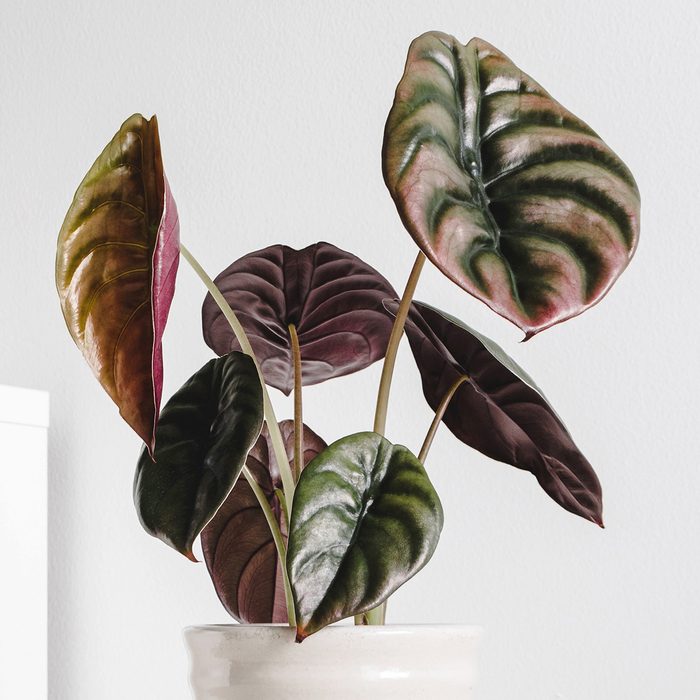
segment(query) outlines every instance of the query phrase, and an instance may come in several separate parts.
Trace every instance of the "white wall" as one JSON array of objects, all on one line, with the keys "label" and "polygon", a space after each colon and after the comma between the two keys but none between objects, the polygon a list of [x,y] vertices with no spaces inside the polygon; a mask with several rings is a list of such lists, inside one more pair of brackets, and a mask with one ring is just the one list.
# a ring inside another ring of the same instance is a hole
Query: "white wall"
[{"label": "white wall", "polygon": [[[447,511],[445,532],[433,562],[390,602],[390,620],[483,623],[482,700],[694,699],[700,695],[699,511],[698,316],[700,245],[696,219],[700,150],[697,134],[698,6],[695,2],[582,2],[461,1],[385,2],[207,2],[123,0],[117,3],[4,0],[0,7],[0,191],[4,200],[0,213],[0,382],[50,389],[53,403],[50,445],[50,698],[57,700],[186,699],[186,661],[179,630],[189,624],[227,621],[202,567],[193,565],[141,532],[131,501],[131,482],[139,444],[88,371],[63,325],[52,281],[55,238],[78,181],[125,117],[135,111],[159,115],[166,168],[181,214],[183,240],[213,274],[249,250],[281,241],[299,247],[323,238],[358,253],[401,287],[416,252],[382,183],[379,162],[383,125],[411,38],[429,29],[443,29],[465,40],[476,34],[496,44],[602,135],[635,172],[643,197],[642,241],[636,259],[606,300],[583,316],[519,345],[520,333],[429,269],[420,283],[418,297],[444,307],[503,344],[542,386],[600,475],[606,493],[605,532],[561,510],[541,492],[533,478],[461,447],[445,430],[427,463]],[[307,392],[307,420],[327,440],[370,426],[378,367]],[[203,288],[183,266],[166,339],[166,397],[210,356],[198,329]],[[430,420],[408,352],[403,349],[392,405],[389,437],[414,447]],[[291,415],[291,404],[276,394],[279,415]]]},{"label": "white wall", "polygon": [[3,625],[0,640],[0,698],[46,698],[48,685],[47,662],[47,457],[49,398],[47,392],[0,385],[0,469],[2,473],[2,487],[0,491],[0,530],[3,534],[6,560],[13,564],[0,578],[0,619]]}]

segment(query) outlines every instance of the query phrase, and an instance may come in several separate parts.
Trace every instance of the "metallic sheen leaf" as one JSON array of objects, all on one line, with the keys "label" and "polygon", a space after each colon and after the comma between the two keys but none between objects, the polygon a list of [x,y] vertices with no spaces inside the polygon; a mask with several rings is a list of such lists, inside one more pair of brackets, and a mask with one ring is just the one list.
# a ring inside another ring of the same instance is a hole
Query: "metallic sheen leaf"
[{"label": "metallic sheen leaf", "polygon": [[421,374],[424,394],[429,405],[435,410],[454,382],[462,376],[469,376],[469,381],[458,388],[445,412],[443,421],[458,439],[494,459],[531,472],[551,498],[567,510],[602,526],[602,494],[599,481],[591,465],[576,446],[563,423],[530,377],[497,345],[456,319],[425,304],[414,302],[405,328],[413,354]]},{"label": "metallic sheen leaf", "polygon": [[173,294],[179,258],[179,225],[177,211],[163,169],[156,117],[148,120],[136,113],[126,121],[93,165],[78,188],[59,234],[56,262],[56,283],[65,320],[71,334],[97,378],[118,407],[121,415],[153,451],[157,418],[160,408],[163,377],[162,338]]},{"label": "metallic sheen leaf", "polygon": [[[293,364],[288,325],[295,324],[301,349],[303,385],[311,385],[363,369],[384,356],[392,324],[382,308],[383,299],[397,295],[384,277],[357,257],[330,244],[321,242],[298,251],[284,245],[276,245],[241,257],[214,280],[247,332],[267,383],[288,395],[293,387]],[[204,339],[218,355],[240,348],[229,326],[211,295],[207,295],[202,310]]]},{"label": "metallic sheen leaf", "polygon": [[155,462],[144,447],[138,462],[134,485],[134,499],[139,518],[145,530],[193,560],[192,545],[197,536],[214,515],[233,487],[242,469],[248,454],[260,434],[263,420],[263,404],[262,389],[254,363],[249,356],[235,352],[220,358],[211,360],[185,383],[166,405],[161,414],[156,433]]},{"label": "metallic sheen leaf", "polygon": [[[214,517],[200,534],[204,558],[219,598],[226,609],[237,621],[247,623],[287,623],[287,613],[282,572],[276,548],[266,521],[258,502],[246,479],[240,478]],[[281,477],[266,425],[247,458],[246,464],[266,495],[279,524],[283,537],[287,535],[285,520],[277,494],[282,488]],[[326,448],[325,442],[308,427],[303,426],[303,466]],[[286,420],[279,423],[289,462],[294,463],[294,421]]]},{"label": "metallic sheen leaf", "polygon": [[328,624],[376,607],[425,565],[434,552],[443,525],[443,513],[439,499],[422,465],[408,449],[391,443],[378,434],[367,432],[349,436],[336,441],[310,463],[301,475],[295,494],[291,519],[288,553],[288,567],[297,614],[297,641],[301,640]]},{"label": "metallic sheen leaf", "polygon": [[406,228],[427,257],[449,278],[526,332],[526,337],[579,314],[600,300],[626,267],[637,245],[639,228],[639,194],[632,173],[590,127],[555,101],[545,90],[490,44],[475,37],[464,47],[453,36],[431,32],[418,37],[410,47],[406,65],[386,126],[383,153],[384,178]]}]

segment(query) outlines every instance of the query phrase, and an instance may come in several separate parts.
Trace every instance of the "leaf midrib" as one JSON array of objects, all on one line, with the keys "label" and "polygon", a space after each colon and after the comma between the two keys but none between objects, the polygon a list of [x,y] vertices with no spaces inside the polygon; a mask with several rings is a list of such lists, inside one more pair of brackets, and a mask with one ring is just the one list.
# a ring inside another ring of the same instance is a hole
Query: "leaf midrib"
[{"label": "leaf midrib", "polygon": [[[347,560],[349,553],[356,543],[365,520],[375,499],[374,497],[383,483],[387,473],[393,450],[393,445],[380,436],[376,451],[370,471],[365,473],[367,479],[366,486],[363,490],[360,510],[355,525],[353,532],[343,553],[334,575],[328,586],[324,595],[316,609],[316,613],[312,616],[311,621],[320,613],[321,608],[332,596],[331,592]],[[378,467],[385,465],[384,473],[375,481],[373,477]],[[389,455],[385,455],[388,449]]]},{"label": "leaf midrib", "polygon": [[[485,190],[481,152],[481,140],[480,127],[481,107],[483,95],[480,82],[478,50],[472,40],[464,47],[454,42],[450,48],[455,64],[455,98],[461,106],[458,110],[459,118],[460,152],[461,165],[464,171],[470,174],[477,190],[471,193],[477,197],[477,204],[484,217],[484,223],[497,251],[499,251],[500,229],[490,209],[490,200]],[[469,82],[475,87],[474,94],[477,102],[475,116],[472,127],[474,147],[472,151],[466,143],[464,118],[465,110],[464,104],[466,96],[465,86]],[[469,62],[465,55],[472,51],[473,61]]]}]

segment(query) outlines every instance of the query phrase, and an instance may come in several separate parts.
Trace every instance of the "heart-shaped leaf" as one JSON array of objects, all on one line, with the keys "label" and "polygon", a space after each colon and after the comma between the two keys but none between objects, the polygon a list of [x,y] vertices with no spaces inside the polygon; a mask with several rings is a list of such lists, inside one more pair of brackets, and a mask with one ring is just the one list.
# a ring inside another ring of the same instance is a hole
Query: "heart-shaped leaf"
[{"label": "heart-shaped leaf", "polygon": [[639,222],[639,194],[633,177],[625,165],[585,123],[562,107],[545,90],[490,44],[475,37],[464,47],[453,36],[432,32],[419,36],[410,47],[407,62],[385,130],[383,162],[385,180],[406,227],[426,256],[449,278],[526,332],[526,337],[579,314],[600,300],[627,265],[637,245]]},{"label": "heart-shaped leaf", "polygon": [[[294,376],[289,324],[296,326],[301,352],[303,385],[311,385],[363,369],[384,356],[392,324],[381,307],[384,298],[397,296],[391,286],[378,272],[355,256],[330,244],[321,242],[298,251],[284,245],[275,245],[242,257],[221,273],[215,282],[243,325],[259,361],[266,382],[288,395],[292,390]],[[202,310],[204,339],[219,356],[240,347],[223,315],[211,296],[207,295]]]},{"label": "heart-shaped leaf", "polygon": [[248,454],[260,434],[263,420],[263,404],[262,389],[254,362],[249,356],[235,352],[220,358],[211,360],[185,383],[167,403],[161,414],[156,433],[155,461],[143,450],[138,462],[134,485],[134,498],[139,518],[145,530],[193,560],[192,545],[198,534],[214,515],[233,487],[242,469]]},{"label": "heart-shaped leaf", "polygon": [[422,378],[423,393],[434,411],[457,379],[465,375],[470,379],[457,389],[444,414],[443,421],[458,439],[492,458],[532,472],[544,490],[562,507],[602,526],[602,496],[600,484],[590,464],[576,446],[563,423],[532,380],[499,346],[456,319],[425,304],[414,302],[406,324],[406,333]]},{"label": "heart-shaped leaf", "polygon": [[162,338],[174,290],[179,257],[179,225],[177,211],[163,169],[156,116],[149,120],[136,113],[126,121],[93,165],[78,188],[59,234],[56,262],[56,283],[65,320],[71,334],[101,384],[117,405],[122,416],[153,452],[156,424],[160,406],[163,379]]},{"label": "heart-shaped leaf", "polygon": [[297,641],[301,640],[326,625],[376,607],[425,565],[434,552],[443,524],[442,508],[438,497],[422,465],[412,453],[404,447],[392,444],[380,435],[367,432],[349,436],[335,442],[311,462],[301,475],[295,494],[291,519],[288,553],[288,568],[297,614]]},{"label": "heart-shaped leaf", "polygon": [[[265,518],[254,493],[245,479],[239,479],[230,494],[201,534],[201,540],[204,558],[219,598],[226,609],[237,621],[247,623],[282,623],[288,621],[282,571],[274,542]],[[285,518],[277,494],[282,488],[281,477],[266,425],[247,458],[246,464],[265,494],[277,519],[283,538],[287,535]],[[303,431],[304,466],[327,446],[325,442],[305,425]],[[288,420],[279,423],[289,462],[294,463],[294,421]]]}]

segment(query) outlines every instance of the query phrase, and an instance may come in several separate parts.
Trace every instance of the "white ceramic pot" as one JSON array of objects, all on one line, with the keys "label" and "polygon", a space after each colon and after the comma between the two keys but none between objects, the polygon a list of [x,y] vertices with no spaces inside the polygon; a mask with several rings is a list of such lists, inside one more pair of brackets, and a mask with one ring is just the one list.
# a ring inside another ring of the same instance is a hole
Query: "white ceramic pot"
[{"label": "white ceramic pot", "polygon": [[187,628],[184,633],[191,661],[190,678],[195,700],[325,700],[388,700],[392,699],[471,700],[476,674],[475,651],[481,631],[478,627],[455,625],[403,625],[369,626],[337,625],[326,628],[308,638],[301,644],[294,643],[294,631],[286,626],[260,625],[212,625]]}]

